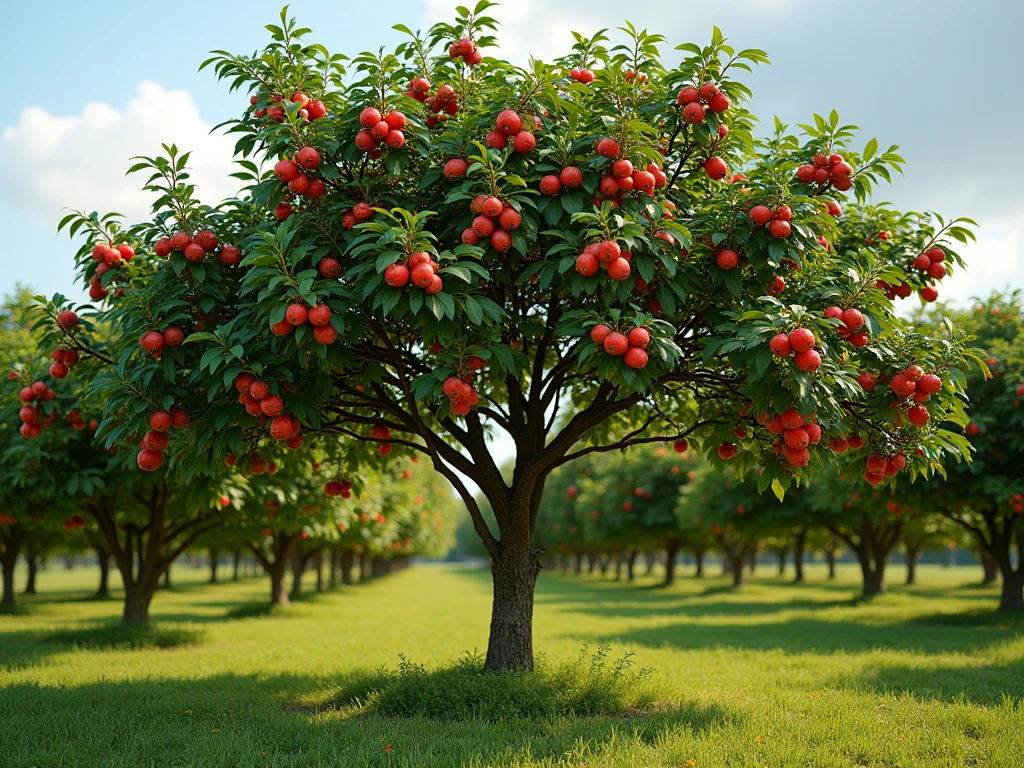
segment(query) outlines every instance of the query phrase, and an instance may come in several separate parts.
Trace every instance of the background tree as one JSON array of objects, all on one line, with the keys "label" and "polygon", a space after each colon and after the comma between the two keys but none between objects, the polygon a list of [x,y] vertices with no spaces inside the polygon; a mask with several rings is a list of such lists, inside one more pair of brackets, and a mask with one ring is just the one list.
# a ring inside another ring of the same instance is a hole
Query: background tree
[{"label": "background tree", "polygon": [[[188,479],[213,469],[199,458],[234,453],[252,472],[264,466],[259,442],[303,427],[339,437],[334,455],[351,469],[381,467],[389,451],[424,453],[463,498],[491,560],[495,588],[486,668],[531,668],[533,592],[541,560],[533,540],[546,481],[553,469],[585,455],[690,436],[719,469],[731,461],[740,475],[760,465],[760,487],[781,494],[791,481],[833,463],[859,467],[868,456],[898,459],[910,476],[933,473],[943,453],[964,451],[961,437],[932,426],[908,429],[895,424],[889,401],[867,396],[855,380],[866,364],[893,370],[912,363],[940,373],[962,361],[962,342],[921,337],[893,312],[889,294],[938,295],[930,281],[962,264],[949,242],[968,237],[964,227],[912,214],[900,216],[887,239],[846,243],[837,235],[862,215],[841,217],[844,192],[863,204],[875,183],[903,164],[894,147],[880,153],[874,139],[854,150],[854,127],[817,115],[797,136],[778,121],[770,138],[754,140],[747,88],[734,77],[768,60],[760,49],[734,50],[716,28],[709,45],[679,45],[684,59],[670,69],[659,60],[663,37],[624,26],[624,44],[606,48],[604,32],[579,40],[567,56],[522,68],[480,51],[496,42],[484,0],[423,35],[398,26],[410,38],[391,53],[363,53],[353,59],[348,83],[342,62],[283,14],[267,48],[250,57],[218,51],[205,63],[234,88],[252,89],[247,109],[227,127],[237,138],[243,193],[215,209],[199,204],[188,181],[187,156],[173,147],[135,163],[156,195],[154,220],[124,229],[116,217],[70,214],[61,225],[88,236],[76,259],[99,310],[85,310],[80,324],[57,323],[63,297],[49,301],[50,334],[107,364],[91,389],[106,405],[100,432],[109,445],[139,433],[154,410],[175,403],[200,427],[177,436],[166,452],[169,472]],[[766,425],[792,409],[833,435],[864,435],[865,449],[844,453],[823,445],[775,453]],[[955,378],[928,403],[935,423],[965,421]],[[506,482],[487,445],[493,430],[506,431],[517,448],[512,478]],[[490,504],[498,531],[489,530],[464,476],[470,477]],[[909,263],[927,252],[943,263],[923,277]],[[571,76],[585,54],[595,78],[586,84]],[[252,160],[277,161],[271,174]],[[160,462],[142,453],[147,470]]]}]

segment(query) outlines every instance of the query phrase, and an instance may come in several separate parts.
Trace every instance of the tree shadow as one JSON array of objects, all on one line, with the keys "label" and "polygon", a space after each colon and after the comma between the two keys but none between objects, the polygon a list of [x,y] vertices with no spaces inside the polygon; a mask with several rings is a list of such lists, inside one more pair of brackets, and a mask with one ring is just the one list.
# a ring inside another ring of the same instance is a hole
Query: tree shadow
[{"label": "tree shadow", "polygon": [[931,661],[926,665],[887,665],[853,675],[844,675],[832,681],[831,687],[843,686],[876,694],[909,694],[920,700],[937,700],[949,703],[964,701],[971,704],[995,707],[1002,705],[1008,698],[1024,702],[1024,661],[1006,664],[966,663],[962,666],[940,666]]},{"label": "tree shadow", "polygon": [[[28,683],[13,684],[0,690],[0,715],[5,721],[5,766],[20,768],[41,765],[93,765],[100,761],[110,765],[159,765],[168,764],[272,766],[295,765],[402,766],[506,765],[524,757],[560,764],[583,743],[596,755],[606,748],[622,749],[631,742],[655,745],[668,730],[687,729],[698,734],[736,723],[736,718],[717,706],[685,703],[654,712],[605,717],[565,717],[548,720],[512,719],[491,723],[474,720],[445,720],[417,717],[393,717],[344,711],[332,703],[340,693],[336,682],[303,675],[281,674],[271,676],[223,674],[199,679],[129,680],[60,687]],[[77,726],[84,711],[89,713],[89,725]],[[342,680],[341,687],[351,694],[354,683]]]},{"label": "tree shadow", "polygon": [[94,651],[113,651],[167,649],[197,644],[205,640],[205,632],[195,628],[169,625],[163,623],[149,627],[127,626],[121,622],[94,622],[85,626],[60,630],[39,635],[39,643],[65,646],[61,650],[87,649]]}]

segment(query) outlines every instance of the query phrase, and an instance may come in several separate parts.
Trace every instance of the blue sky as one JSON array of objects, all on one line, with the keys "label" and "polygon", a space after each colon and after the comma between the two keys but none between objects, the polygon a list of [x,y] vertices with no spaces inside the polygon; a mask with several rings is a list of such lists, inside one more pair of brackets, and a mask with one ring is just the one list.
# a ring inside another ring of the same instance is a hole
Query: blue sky
[{"label": "blue sky", "polygon": [[[884,144],[899,143],[908,162],[907,176],[879,196],[900,206],[974,217],[983,225],[981,245],[969,251],[970,270],[943,288],[945,295],[961,298],[1012,283],[1024,288],[1024,196],[1019,181],[1024,155],[1018,132],[1024,119],[1019,78],[1024,69],[1024,51],[1017,40],[1024,13],[1016,2],[825,2],[806,0],[723,0],[715,4],[650,1],[638,5],[592,0],[582,15],[582,3],[554,4],[541,0],[517,0],[493,11],[502,23],[502,48],[521,62],[531,53],[548,60],[569,46],[571,28],[587,33],[629,20],[678,42],[706,42],[714,23],[739,47],[763,47],[774,63],[747,78],[755,93],[753,111],[767,121],[775,113],[788,122],[805,121],[811,112],[835,109]],[[130,153],[156,151],[159,140],[194,148],[200,191],[225,192],[228,140],[207,136],[208,128],[240,110],[245,95],[229,95],[208,71],[195,71],[211,48],[250,52],[265,43],[263,24],[275,21],[280,4],[263,0],[174,3],[51,2],[42,21],[38,6],[23,4],[4,12],[11,34],[0,51],[2,71],[30,73],[0,115],[0,226],[5,234],[0,290],[6,292],[19,280],[45,292],[72,291],[70,242],[53,232],[63,206],[144,213],[146,200],[123,175]],[[451,14],[452,0],[377,4],[298,0],[291,9],[330,50],[351,53],[400,39],[389,27],[398,20],[420,29]]]}]

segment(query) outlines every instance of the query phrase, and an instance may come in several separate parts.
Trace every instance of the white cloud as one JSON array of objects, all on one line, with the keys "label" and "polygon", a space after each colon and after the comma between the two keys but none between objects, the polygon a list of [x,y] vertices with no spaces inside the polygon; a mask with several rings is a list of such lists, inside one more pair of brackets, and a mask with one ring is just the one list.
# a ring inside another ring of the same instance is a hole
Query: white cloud
[{"label": "white cloud", "polygon": [[36,105],[22,110],[16,123],[4,129],[0,137],[0,200],[32,217],[35,223],[48,229],[53,226],[66,206],[87,211],[118,211],[133,221],[148,215],[153,195],[140,190],[147,177],[139,174],[124,176],[133,156],[161,153],[161,143],[175,143],[182,150],[192,151],[189,167],[201,200],[214,204],[237,191],[238,181],[229,177],[232,169],[233,140],[219,133],[210,135],[212,125],[203,120],[191,94],[183,90],[168,90],[156,82],[142,81],[122,111],[104,102],[91,102],[77,115],[57,116]]},{"label": "white cloud", "polygon": [[977,243],[957,249],[966,261],[966,269],[957,271],[955,275],[942,281],[939,289],[941,298],[954,301],[963,305],[976,296],[986,297],[991,291],[1024,286],[1024,215],[1011,218],[986,220],[979,221]]}]

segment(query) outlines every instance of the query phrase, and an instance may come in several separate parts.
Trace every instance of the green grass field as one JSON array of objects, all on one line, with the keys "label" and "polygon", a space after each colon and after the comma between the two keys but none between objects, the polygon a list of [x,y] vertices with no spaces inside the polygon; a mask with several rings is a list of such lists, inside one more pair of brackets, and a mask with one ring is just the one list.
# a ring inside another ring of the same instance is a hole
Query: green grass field
[{"label": "green grass field", "polygon": [[[178,566],[176,587],[155,597],[153,647],[110,647],[120,603],[89,600],[96,573],[53,568],[40,574],[40,595],[22,599],[23,611],[0,619],[0,766],[616,766],[1024,766],[1024,620],[995,615],[996,590],[974,586],[981,569],[920,567],[918,588],[898,588],[869,604],[858,604],[856,570],[846,565],[832,584],[818,567],[810,567],[806,586],[768,577],[771,568],[737,593],[720,578],[686,578],[667,591],[645,578],[630,586],[596,578],[543,574],[538,589],[534,645],[552,661],[575,657],[584,643],[611,642],[613,655],[635,650],[638,664],[654,667],[663,702],[656,711],[608,717],[482,722],[380,717],[350,704],[367,672],[398,663],[400,654],[431,667],[485,646],[489,603],[489,573],[452,567],[418,566],[388,578],[312,597],[283,611],[262,612],[268,589],[265,579],[205,586],[205,572]],[[890,580],[899,581],[904,569],[893,566]]]}]

